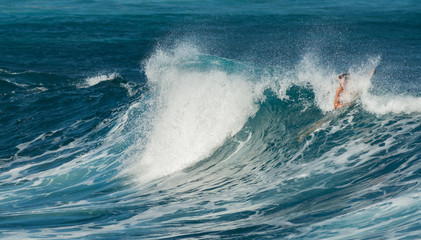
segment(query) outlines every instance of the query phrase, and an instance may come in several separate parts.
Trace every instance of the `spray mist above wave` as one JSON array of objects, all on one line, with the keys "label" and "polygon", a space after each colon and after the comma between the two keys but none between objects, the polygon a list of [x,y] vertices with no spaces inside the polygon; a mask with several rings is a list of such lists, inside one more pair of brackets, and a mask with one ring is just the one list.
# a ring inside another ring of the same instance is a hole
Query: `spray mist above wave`
[{"label": "spray mist above wave", "polygon": [[[310,87],[314,93],[315,99],[314,98],[315,103],[322,111],[327,112],[334,110],[333,104],[336,90],[339,86],[337,79],[338,74],[343,73],[319,61],[318,57],[312,54],[307,54],[302,58],[293,71],[292,75],[294,79],[292,80],[286,88],[290,87],[290,85],[298,85]],[[347,90],[342,97],[350,101],[357,96],[368,93],[371,85],[369,72],[373,69],[377,67],[380,61],[380,57],[376,57],[362,63],[358,63],[359,67],[353,67],[354,64],[350,65],[348,69],[343,71],[348,73],[352,76],[349,82],[348,80]]]},{"label": "spray mist above wave", "polygon": [[157,108],[155,113],[153,127],[144,151],[135,162],[134,170],[140,180],[147,180],[171,174],[207,157],[229,137],[240,131],[250,116],[256,113],[258,109],[257,103],[264,93],[257,83],[252,83],[248,76],[238,72],[223,71],[225,64],[222,59],[207,58],[196,48],[189,45],[182,45],[171,51],[158,49],[146,62],[144,68],[147,78],[157,102]]},{"label": "spray mist above wave", "polygon": [[[378,114],[382,115],[391,113],[396,114],[407,114],[421,112],[421,97],[406,95],[395,95],[391,93],[376,92],[372,90],[376,87],[372,85],[371,72],[380,65],[381,57],[373,57],[361,62],[351,63],[346,71],[351,76],[346,87],[346,90],[343,95],[344,100],[351,101],[355,100],[361,105],[363,109],[374,114]],[[310,85],[315,95],[315,103],[323,112],[333,111],[333,104],[336,88],[339,86],[337,82],[337,76],[341,73],[336,70],[332,70],[328,67],[319,62],[316,56],[310,54],[304,56],[292,74],[294,79],[283,83],[284,87],[280,90],[282,94],[292,85]],[[374,74],[372,78],[378,78],[377,74]],[[381,85],[381,78],[377,80]]]},{"label": "spray mist above wave", "polygon": [[[151,97],[155,103],[151,114],[153,119],[148,121],[152,130],[148,133],[147,141],[141,141],[134,148],[143,150],[132,159],[134,166],[130,166],[137,178],[141,180],[148,180],[172,174],[208,157],[229,138],[241,130],[249,118],[255,114],[259,108],[259,102],[265,98],[264,91],[268,89],[277,93],[279,99],[288,99],[287,90],[294,86],[303,86],[312,90],[314,94],[314,101],[308,104],[314,104],[324,112],[332,111],[335,92],[338,86],[337,75],[341,73],[322,64],[313,55],[305,55],[296,67],[291,72],[283,71],[282,67],[267,67],[260,69],[230,60],[204,54],[194,46],[186,44],[182,44],[172,49],[157,49],[144,64],[144,70],[151,89]],[[369,72],[380,64],[380,57],[375,57],[359,63],[351,64],[347,71],[352,75],[352,81],[348,84],[348,89],[352,96],[343,96],[351,98],[357,96],[357,100],[364,109],[375,114],[421,112],[421,104],[417,105],[418,98],[406,96],[399,98],[386,95],[375,95],[369,91],[372,86]],[[399,103],[396,107],[393,102]]]},{"label": "spray mist above wave", "polygon": [[[348,87],[350,94],[356,94],[364,110],[368,111],[372,113],[381,115],[390,113],[395,114],[408,114],[421,112],[421,97],[419,97],[408,95],[397,95],[386,92],[374,93],[375,87],[372,83],[369,72],[380,64],[380,57],[370,59],[366,62],[356,67],[352,66],[349,70],[352,77]],[[379,84],[382,84],[382,79],[378,79]],[[372,78],[378,78],[375,73]]]}]

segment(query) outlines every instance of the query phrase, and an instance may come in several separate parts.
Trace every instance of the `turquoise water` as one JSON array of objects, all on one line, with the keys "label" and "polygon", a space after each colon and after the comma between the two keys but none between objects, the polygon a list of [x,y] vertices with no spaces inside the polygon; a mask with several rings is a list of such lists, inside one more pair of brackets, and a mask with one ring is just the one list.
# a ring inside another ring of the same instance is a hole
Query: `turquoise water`
[{"label": "turquoise water", "polygon": [[[420,190],[421,158],[421,4],[417,1],[351,1],[343,2],[321,1],[73,1],[58,3],[47,1],[1,1],[0,6],[0,228],[1,239],[387,239],[417,239],[421,237],[421,194]],[[338,73],[349,72],[353,78],[348,88],[355,94],[355,105],[334,111],[333,105]],[[371,79],[368,74],[375,68],[376,72]]]}]

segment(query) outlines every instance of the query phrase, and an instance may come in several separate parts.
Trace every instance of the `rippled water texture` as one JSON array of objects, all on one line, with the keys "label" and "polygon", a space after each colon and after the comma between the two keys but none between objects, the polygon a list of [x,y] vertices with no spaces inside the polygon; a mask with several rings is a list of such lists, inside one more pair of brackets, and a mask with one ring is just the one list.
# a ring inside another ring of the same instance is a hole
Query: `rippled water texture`
[{"label": "rippled water texture", "polygon": [[[369,239],[421,239],[421,86],[421,4],[417,1],[348,1],[343,3],[312,1],[266,1],[254,2],[232,1],[144,1],[124,0],[51,2],[47,1],[5,1],[0,2],[0,239]],[[351,102],[350,106],[334,111],[333,101],[338,84],[337,76],[344,72],[351,73],[344,98]]]}]

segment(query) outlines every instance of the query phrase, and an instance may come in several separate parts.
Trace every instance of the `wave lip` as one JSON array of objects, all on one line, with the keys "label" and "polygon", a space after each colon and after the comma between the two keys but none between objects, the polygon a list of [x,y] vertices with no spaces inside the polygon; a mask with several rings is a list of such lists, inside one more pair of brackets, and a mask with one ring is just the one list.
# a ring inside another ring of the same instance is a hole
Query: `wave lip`
[{"label": "wave lip", "polygon": [[[207,157],[229,137],[240,131],[246,122],[258,109],[256,102],[261,94],[245,75],[234,73],[228,73],[220,68],[220,62],[212,58],[208,60],[198,57],[203,55],[193,47],[183,46],[169,52],[159,50],[145,63],[145,70],[149,83],[156,91],[155,95],[158,107],[155,114],[153,129],[149,137],[145,150],[136,161],[134,169],[139,180],[148,180],[171,174]],[[197,60],[203,68],[190,67],[193,64],[197,64]]]}]

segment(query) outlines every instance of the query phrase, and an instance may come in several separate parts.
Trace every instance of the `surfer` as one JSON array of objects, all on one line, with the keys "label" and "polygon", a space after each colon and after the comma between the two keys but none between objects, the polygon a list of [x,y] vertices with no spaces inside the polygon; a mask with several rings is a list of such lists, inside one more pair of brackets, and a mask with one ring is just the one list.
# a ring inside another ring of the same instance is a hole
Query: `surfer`
[{"label": "surfer", "polygon": [[334,109],[338,109],[338,108],[346,106],[345,105],[345,104],[341,102],[340,98],[345,89],[347,82],[349,78],[349,74],[348,73],[344,73],[338,76],[338,78],[339,85],[340,85],[336,91],[336,93],[334,101]]},{"label": "surfer", "polygon": [[[348,96],[348,98],[351,97],[351,100],[345,101],[344,103],[344,99],[341,100],[342,95],[345,93],[346,87],[347,84],[350,79],[350,74],[348,73],[344,73],[338,76],[339,87],[336,91],[336,93],[334,101],[334,109],[336,109],[354,104],[352,103],[352,99],[356,99],[354,98],[358,95],[358,91],[357,93],[353,92],[347,92]],[[368,80],[370,80],[376,71],[376,68],[374,68],[369,72],[368,76]]]},{"label": "surfer", "polygon": [[[350,105],[350,103],[345,103],[339,99],[344,92],[349,79],[349,75],[348,73],[344,73],[338,76],[339,87],[336,91],[336,93],[334,101],[334,109],[337,109],[346,106]],[[329,120],[333,116],[328,114],[323,118],[318,121],[312,125],[310,129],[307,130],[305,129],[299,132],[299,135],[298,142],[300,142],[307,137],[307,136],[324,123],[331,120]]]}]

